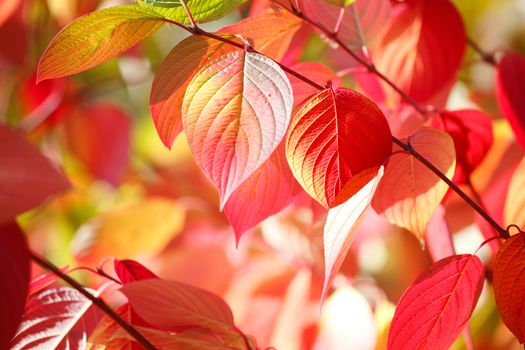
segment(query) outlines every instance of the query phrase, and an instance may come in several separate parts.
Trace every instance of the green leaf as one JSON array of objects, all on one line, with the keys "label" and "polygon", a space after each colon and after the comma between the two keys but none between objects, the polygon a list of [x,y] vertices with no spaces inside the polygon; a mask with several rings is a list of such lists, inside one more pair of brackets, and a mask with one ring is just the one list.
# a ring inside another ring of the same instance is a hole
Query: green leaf
[{"label": "green leaf", "polygon": [[[202,23],[218,19],[226,15],[239,6],[248,0],[186,0],[186,3],[195,21]],[[138,0],[138,4],[142,6],[153,10],[167,19],[181,23],[189,24],[190,22],[180,0]]]},{"label": "green leaf", "polygon": [[128,49],[150,35],[161,27],[164,19],[160,14],[147,8],[135,5],[113,7],[90,13],[77,19],[68,25],[58,33],[49,45],[39,61],[37,81],[67,76],[84,71],[109,59]]}]

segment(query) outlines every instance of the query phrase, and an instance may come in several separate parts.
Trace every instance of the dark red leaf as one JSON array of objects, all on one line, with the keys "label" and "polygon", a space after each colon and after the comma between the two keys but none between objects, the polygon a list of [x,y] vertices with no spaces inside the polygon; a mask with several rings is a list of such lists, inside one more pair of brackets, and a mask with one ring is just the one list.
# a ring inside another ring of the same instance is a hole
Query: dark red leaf
[{"label": "dark red leaf", "polygon": [[114,259],[114,268],[117,275],[119,279],[124,285],[132,282],[141,280],[154,278],[158,278],[155,274],[141,264],[133,260],[122,260]]},{"label": "dark red leaf", "polygon": [[400,300],[390,327],[388,338],[388,349],[448,349],[466,325],[476,304],[482,290],[485,270],[482,261],[475,255],[465,254],[467,255],[455,255],[441,260],[435,263],[416,280],[412,286],[408,288]]},{"label": "dark red leaf", "polygon": [[518,54],[506,54],[497,66],[496,75],[496,92],[499,105],[504,116],[509,122],[521,146],[525,148],[525,57]]},{"label": "dark red leaf", "polygon": [[0,349],[7,349],[10,341],[15,334],[23,314],[29,285],[30,273],[29,253],[26,241],[23,233],[16,223],[11,222],[0,226],[0,316]]},{"label": "dark red leaf", "polygon": [[511,237],[503,244],[498,252],[494,268],[494,280],[493,280],[496,303],[502,318],[506,326],[511,330],[521,343],[525,342],[525,240],[525,233],[520,233]]}]

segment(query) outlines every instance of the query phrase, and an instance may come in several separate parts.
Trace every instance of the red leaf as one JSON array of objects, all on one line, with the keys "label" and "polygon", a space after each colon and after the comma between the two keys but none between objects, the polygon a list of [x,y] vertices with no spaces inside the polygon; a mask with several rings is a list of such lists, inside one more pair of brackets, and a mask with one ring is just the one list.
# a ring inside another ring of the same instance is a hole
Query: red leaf
[{"label": "red leaf", "polygon": [[10,341],[15,334],[22,317],[28,292],[30,273],[29,253],[25,237],[23,233],[16,223],[11,222],[0,226],[0,267],[0,275],[0,349],[7,349]]},{"label": "red leaf", "polygon": [[3,0],[0,4],[0,26],[4,23],[7,18],[9,18],[12,13],[16,10],[18,6],[21,2],[21,0]]},{"label": "red leaf", "polygon": [[284,152],[284,142],[279,147],[265,163],[232,194],[224,209],[224,213],[233,227],[235,232],[237,244],[244,232],[258,224],[266,218],[279,212],[291,203],[295,195],[299,193],[300,187],[295,180],[288,166]]},{"label": "red leaf", "polygon": [[518,54],[506,54],[497,66],[496,75],[496,92],[499,105],[504,116],[509,122],[515,134],[518,141],[522,147],[525,147],[525,57]]},{"label": "red leaf", "polygon": [[114,268],[117,275],[120,281],[125,285],[135,281],[143,280],[147,279],[158,278],[155,274],[141,264],[135,261],[131,260],[122,260],[114,259]]},{"label": "red leaf", "polygon": [[429,221],[425,235],[426,246],[433,261],[435,262],[447,257],[455,254],[455,251],[452,239],[452,234],[445,218],[445,211],[444,207],[440,205],[436,210]]},{"label": "red leaf", "polygon": [[[338,87],[341,83],[340,79],[333,71],[330,67],[318,62],[300,62],[289,67],[299,73],[307,77],[311,80],[324,87],[330,80],[332,82],[333,86]],[[314,86],[310,85],[290,74],[288,75],[294,94],[294,105],[298,105],[305,101],[309,97],[316,93],[318,91]]]},{"label": "red leaf", "polygon": [[473,311],[482,290],[485,270],[482,261],[475,255],[466,254],[452,256],[439,261],[434,264],[417,279],[412,286],[408,288],[400,300],[390,327],[388,338],[388,349],[448,349],[466,325]]},{"label": "red leaf", "polygon": [[390,153],[392,147],[390,130],[382,112],[371,100],[353,90],[342,88],[328,88],[318,93],[303,103],[302,107],[294,114],[287,139],[287,158],[293,173],[297,180],[309,194],[325,207],[334,207],[344,202],[373,178]]},{"label": "red leaf", "polygon": [[[38,293],[42,290],[48,287],[56,281],[61,278],[54,273],[49,273],[42,275],[32,281],[29,286],[29,290],[28,294],[31,296],[36,293]],[[69,269],[69,266],[66,266],[59,269],[63,273],[68,273]]]},{"label": "red leaf", "polygon": [[441,123],[436,119],[434,125],[440,127],[448,133],[453,139],[456,152],[456,158],[457,164],[454,179],[454,183],[463,182],[481,162],[489,150],[493,143],[493,137],[492,122],[489,116],[480,111],[465,109],[467,110],[450,111],[446,111],[441,114]]},{"label": "red leaf", "polygon": [[0,124],[0,162],[1,166],[0,171],[0,224],[9,221],[18,215],[41,204],[49,196],[62,192],[69,188],[69,184],[66,178],[57,170],[53,164],[25,139],[22,133]]},{"label": "red leaf", "polygon": [[[427,102],[447,86],[459,68],[466,48],[466,35],[460,14],[449,0],[434,0],[432,1],[408,1],[397,3],[394,17],[373,54],[374,60],[379,71],[383,73],[407,94],[420,102]],[[384,83],[385,90],[394,101],[400,101],[400,95]]]},{"label": "red leaf", "polygon": [[[37,347],[44,349],[73,350],[84,350],[86,339],[100,319],[100,313],[87,298],[74,289],[67,287],[62,287],[55,289],[47,289],[37,294],[31,296],[27,303],[23,319],[15,337],[11,343],[11,350],[28,350]],[[93,292],[97,297],[100,292]]]},{"label": "red leaf", "polygon": [[146,322],[159,329],[170,331],[179,331],[188,327],[200,327],[212,329],[219,329],[230,328],[234,326],[232,312],[226,303],[219,297],[204,290],[177,282],[157,279],[150,279],[127,284],[119,290],[126,295],[133,310]]},{"label": "red leaf", "polygon": [[128,164],[131,133],[131,120],[122,109],[111,104],[103,103],[80,108],[66,122],[67,140],[70,148],[75,155],[89,170],[91,174],[116,186],[121,181]]},{"label": "red leaf", "polygon": [[521,343],[525,342],[525,320],[523,316],[525,311],[525,233],[519,233],[508,239],[499,249],[494,267],[494,280],[493,280],[496,303],[502,318],[506,326],[511,330]]}]

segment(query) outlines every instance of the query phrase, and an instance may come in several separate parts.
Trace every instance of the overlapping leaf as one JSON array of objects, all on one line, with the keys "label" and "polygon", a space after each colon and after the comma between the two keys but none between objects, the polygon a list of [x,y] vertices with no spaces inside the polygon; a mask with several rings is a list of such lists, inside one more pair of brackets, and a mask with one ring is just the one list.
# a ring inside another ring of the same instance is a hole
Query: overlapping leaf
[{"label": "overlapping leaf", "polygon": [[388,349],[448,349],[466,325],[475,307],[482,290],[485,270],[482,262],[476,255],[455,255],[441,260],[434,264],[417,279],[407,290],[399,301],[388,335]]},{"label": "overlapping leaf", "polygon": [[242,234],[268,217],[279,212],[287,206],[293,201],[295,195],[299,193],[300,187],[295,180],[290,170],[285,155],[284,142],[279,147],[265,163],[232,194],[224,209],[225,214],[234,229],[237,243],[238,243]]},{"label": "overlapping leaf", "polygon": [[128,49],[160,28],[164,22],[162,16],[150,9],[134,5],[112,7],[91,13],[77,19],[59,32],[46,49],[39,62],[37,78],[38,81],[66,76],[84,71],[109,59]]},{"label": "overlapping leaf", "polygon": [[[343,17],[338,35],[344,43],[352,49],[361,49],[362,45],[373,45],[375,40],[389,20],[391,15],[391,8],[390,1],[386,0],[370,0],[366,1],[357,1],[346,8]],[[310,18],[319,23],[329,30],[334,30],[341,11],[340,4],[349,5],[349,0],[299,0],[299,8]]]},{"label": "overlapping leaf", "polygon": [[16,216],[39,205],[50,196],[64,191],[69,188],[68,180],[59,172],[57,168],[32,145],[26,140],[21,132],[0,124],[0,224],[11,221]]},{"label": "overlapping leaf", "polygon": [[525,56],[517,54],[506,54],[497,66],[496,75],[496,90],[499,106],[504,116],[510,123],[520,145],[525,148]]},{"label": "overlapping leaf", "polygon": [[[11,343],[11,350],[22,350],[39,348],[44,349],[85,350],[87,338],[100,319],[99,311],[93,306],[91,301],[76,290],[68,287],[62,287],[57,289],[46,289],[31,297],[28,301],[23,319],[15,337]],[[98,295],[97,291],[92,294]]]},{"label": "overlapping leaf", "polygon": [[339,270],[355,237],[356,231],[363,218],[366,211],[369,207],[373,196],[379,182],[383,174],[383,167],[381,167],[377,175],[368,183],[349,199],[342,204],[329,210],[328,215],[323,234],[324,242],[325,272],[325,276],[323,290],[323,296],[325,296],[335,276]]},{"label": "overlapping leaf", "polygon": [[481,162],[492,145],[493,141],[492,122],[489,116],[482,112],[476,110],[466,109],[455,111],[446,111],[441,114],[442,127],[453,139],[456,152],[457,165],[454,179],[456,183],[464,181]]},{"label": "overlapping leaf", "polygon": [[166,199],[156,198],[151,198],[132,205],[110,211],[98,216],[83,226],[77,231],[72,244],[72,248],[77,258],[85,262],[96,263],[103,258],[111,255],[120,258],[127,258],[139,255],[153,255],[157,253],[175,236],[181,231],[184,223],[185,213],[181,207],[174,202]]},{"label": "overlapping leaf", "polygon": [[[372,203],[374,209],[391,223],[409,230],[422,240],[428,223],[434,212],[447,192],[448,186],[424,165],[412,156],[402,151],[396,146],[395,151],[401,151],[393,154],[389,159],[384,175],[378,187]],[[455,154],[453,141],[445,132],[429,128],[423,128],[407,140],[412,147],[450,179],[454,173],[455,165]]]},{"label": "overlapping leaf", "polygon": [[[150,101],[151,112],[159,137],[166,147],[170,148],[177,135],[183,130],[182,117],[182,102],[187,87],[191,80],[202,66],[225,54],[241,50],[222,41],[196,36],[191,36],[178,44],[167,56],[157,70],[152,86]],[[223,37],[240,43],[239,39],[229,35],[224,35]]]},{"label": "overlapping leaf", "polygon": [[444,207],[440,205],[436,210],[429,221],[425,235],[426,246],[431,257],[434,262],[455,254],[455,251],[452,238],[452,234],[445,218],[445,211]]},{"label": "overlapping leaf", "polygon": [[29,287],[30,271],[29,253],[26,240],[24,234],[15,222],[11,222],[0,225],[0,267],[0,285],[2,296],[0,300],[0,340],[0,348],[7,349],[10,341],[14,336],[23,314]]},{"label": "overlapping leaf", "polygon": [[[331,68],[319,62],[300,62],[289,67],[294,70],[294,71],[307,77],[314,82],[324,87],[329,82],[336,87],[340,86],[341,80]],[[313,86],[299,79],[292,75],[288,75],[291,83],[294,95],[294,101],[295,105],[299,105],[311,96],[317,92],[317,89]]]},{"label": "overlapping leaf", "polygon": [[155,274],[141,264],[135,261],[126,259],[122,260],[114,259],[114,270],[122,284],[128,284],[132,282],[141,280],[154,278],[158,278]]},{"label": "overlapping leaf", "polygon": [[523,317],[525,310],[525,233],[520,233],[511,237],[503,244],[498,252],[494,268],[494,281],[493,279],[495,297],[497,306],[505,325],[511,330],[521,343],[525,342],[525,320]]},{"label": "overlapping leaf", "polygon": [[[195,21],[202,23],[218,19],[224,16],[248,0],[230,0],[226,1],[222,0],[185,0],[186,3]],[[189,24],[190,21],[186,12],[180,0],[138,0],[139,5],[154,11],[163,17],[172,21]]]},{"label": "overlapping leaf", "polygon": [[316,94],[306,101],[294,115],[287,139],[287,158],[294,175],[303,188],[320,203],[326,207],[334,207],[344,202],[373,178],[391,151],[391,134],[386,120],[382,112],[372,101],[356,92],[343,88],[328,88]]},{"label": "overlapping leaf", "polygon": [[[397,4],[395,15],[378,44],[377,50],[373,51],[375,63],[379,71],[383,73],[395,83],[399,88],[418,101],[427,102],[433,97],[447,87],[450,81],[454,78],[462,60],[466,47],[466,36],[461,17],[450,0],[436,0],[434,1],[407,1]],[[393,100],[400,101],[400,96],[384,83],[386,89]]]},{"label": "overlapping leaf", "polygon": [[288,128],[293,102],[291,86],[285,74],[275,62],[257,53],[236,51],[225,55],[203,66],[190,83],[185,94],[182,113],[184,129],[192,152],[197,163],[219,190],[222,209],[232,193],[258,169],[266,161],[281,142]]},{"label": "overlapping leaf", "polygon": [[230,34],[236,34],[241,35],[248,40],[258,52],[279,62],[286,54],[292,39],[303,23],[299,18],[289,13],[288,11],[270,9],[259,15],[254,17],[249,17],[232,25],[222,28],[219,32]]}]

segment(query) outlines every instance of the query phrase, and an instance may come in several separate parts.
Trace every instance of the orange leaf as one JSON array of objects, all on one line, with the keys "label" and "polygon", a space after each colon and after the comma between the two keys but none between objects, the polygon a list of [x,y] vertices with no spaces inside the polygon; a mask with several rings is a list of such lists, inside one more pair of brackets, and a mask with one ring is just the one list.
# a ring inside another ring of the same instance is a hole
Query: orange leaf
[{"label": "orange leaf", "polygon": [[[167,56],[158,68],[152,87],[150,98],[150,106],[153,119],[160,138],[166,147],[171,148],[174,140],[183,128],[181,116],[183,98],[187,87],[191,80],[202,66],[227,53],[241,50],[240,49],[217,40],[194,35],[180,42]],[[235,37],[228,35],[222,37],[241,43]]]},{"label": "orange leaf", "polygon": [[281,142],[288,128],[293,102],[291,86],[284,72],[274,61],[257,53],[236,51],[225,55],[203,66],[188,86],[184,99],[182,113],[184,129],[192,152],[197,163],[219,190],[220,196],[220,205],[222,209],[234,191],[256,171],[266,161]]},{"label": "orange leaf", "polygon": [[522,344],[525,342],[525,319],[522,317],[525,312],[525,233],[519,233],[506,240],[499,250],[496,259],[494,267],[494,278],[493,283],[496,302],[498,309],[505,324],[514,334]]},{"label": "orange leaf", "polygon": [[279,62],[286,54],[293,37],[303,23],[298,17],[293,15],[287,11],[280,9],[269,9],[259,15],[254,17],[249,17],[239,22],[221,29],[220,32],[231,34],[238,34],[249,40],[255,49],[262,54]]},{"label": "orange leaf", "polygon": [[155,12],[146,8],[134,5],[112,7],[90,13],[75,20],[59,32],[48,46],[41,58],[38,66],[37,81],[67,76],[84,71],[109,59],[128,49],[160,28],[163,23],[163,18]]},{"label": "orange leaf", "polygon": [[287,139],[287,158],[294,175],[306,192],[324,206],[332,208],[344,202],[373,178],[391,151],[391,134],[386,120],[380,109],[369,99],[353,90],[342,88],[328,88],[314,95],[303,104],[294,115]]},{"label": "orange leaf", "polygon": [[[428,223],[447,191],[449,187],[426,167],[412,156],[396,147],[394,151],[401,151],[391,156],[386,167],[385,173],[379,185],[372,202],[373,208],[391,223],[407,229],[413,233],[422,241]],[[455,153],[453,141],[448,134],[437,129],[423,128],[408,139],[411,146],[449,178],[454,174],[455,166]]]},{"label": "orange leaf", "polygon": [[523,159],[514,171],[510,181],[504,208],[504,221],[505,225],[509,225],[514,224],[520,227],[525,227],[525,194],[523,190],[525,186],[525,159]]}]

